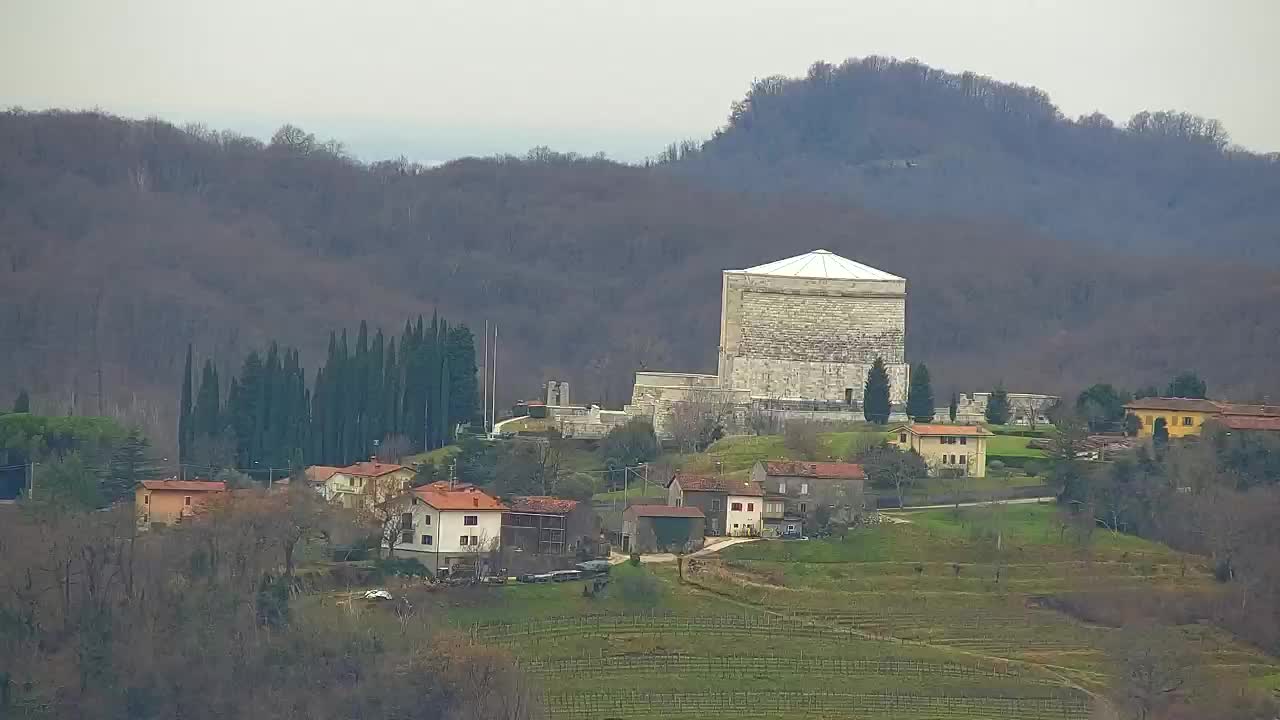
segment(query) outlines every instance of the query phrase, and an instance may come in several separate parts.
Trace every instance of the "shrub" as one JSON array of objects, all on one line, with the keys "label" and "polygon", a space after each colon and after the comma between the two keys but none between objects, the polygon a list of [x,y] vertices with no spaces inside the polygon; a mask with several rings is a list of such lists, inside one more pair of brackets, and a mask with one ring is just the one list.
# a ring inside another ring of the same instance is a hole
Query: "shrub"
[{"label": "shrub", "polygon": [[626,605],[643,606],[655,606],[661,598],[661,587],[658,580],[648,570],[636,569],[637,570],[618,573],[609,581],[610,592],[614,592]]},{"label": "shrub", "polygon": [[430,570],[415,558],[391,558],[377,559],[374,564],[375,572],[379,575],[385,577],[389,576],[408,577],[427,577],[431,576]]}]

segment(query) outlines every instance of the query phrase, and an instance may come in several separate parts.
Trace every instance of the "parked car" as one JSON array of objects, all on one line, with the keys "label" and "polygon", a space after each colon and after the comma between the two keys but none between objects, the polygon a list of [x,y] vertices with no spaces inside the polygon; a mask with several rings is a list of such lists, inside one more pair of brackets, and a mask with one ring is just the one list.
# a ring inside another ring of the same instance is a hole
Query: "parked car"
[{"label": "parked car", "polygon": [[557,582],[566,582],[581,579],[583,575],[582,571],[578,570],[563,570],[550,573],[551,579]]},{"label": "parked car", "polygon": [[611,566],[607,560],[593,560],[579,563],[574,566],[585,575],[590,575],[609,574]]}]

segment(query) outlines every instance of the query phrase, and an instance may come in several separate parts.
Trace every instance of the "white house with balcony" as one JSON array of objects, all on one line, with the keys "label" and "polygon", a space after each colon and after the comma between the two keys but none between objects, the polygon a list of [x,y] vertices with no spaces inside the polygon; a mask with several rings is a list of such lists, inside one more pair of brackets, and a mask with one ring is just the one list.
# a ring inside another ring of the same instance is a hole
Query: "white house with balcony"
[{"label": "white house with balcony", "polygon": [[501,546],[502,516],[509,508],[496,498],[473,486],[441,481],[413,489],[400,522],[400,535],[392,551],[399,557],[412,557],[419,560],[434,572],[444,569],[451,569],[459,565],[478,566],[483,572],[491,557]]}]

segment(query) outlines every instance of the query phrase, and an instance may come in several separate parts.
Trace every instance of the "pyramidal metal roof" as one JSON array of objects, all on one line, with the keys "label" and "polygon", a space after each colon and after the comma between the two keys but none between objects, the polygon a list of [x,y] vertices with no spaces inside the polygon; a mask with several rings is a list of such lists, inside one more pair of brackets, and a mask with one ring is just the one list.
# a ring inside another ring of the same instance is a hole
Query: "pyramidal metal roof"
[{"label": "pyramidal metal roof", "polygon": [[757,275],[856,280],[902,281],[902,278],[843,257],[824,249],[818,249],[804,254],[733,272]]}]

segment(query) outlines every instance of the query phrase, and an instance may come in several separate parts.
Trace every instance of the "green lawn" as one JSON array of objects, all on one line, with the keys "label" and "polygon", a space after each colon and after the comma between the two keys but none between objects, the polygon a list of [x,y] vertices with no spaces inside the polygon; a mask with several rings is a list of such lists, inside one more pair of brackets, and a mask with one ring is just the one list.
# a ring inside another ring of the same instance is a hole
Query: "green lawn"
[{"label": "green lawn", "polygon": [[[707,472],[715,470],[717,460],[722,464],[720,468],[727,474],[740,474],[750,470],[757,461],[795,459],[794,454],[786,447],[783,435],[766,435],[762,436],[738,436],[725,438],[713,444],[703,453],[681,457],[681,467],[693,472]],[[819,434],[819,454],[824,461],[844,461],[855,448],[869,445],[889,437],[886,432],[874,430],[855,430]]]},{"label": "green lawn", "polygon": [[997,435],[987,439],[987,453],[989,461],[1004,456],[1029,457],[1042,458],[1046,457],[1044,451],[1027,447],[1028,442],[1033,438],[1003,435]]}]

